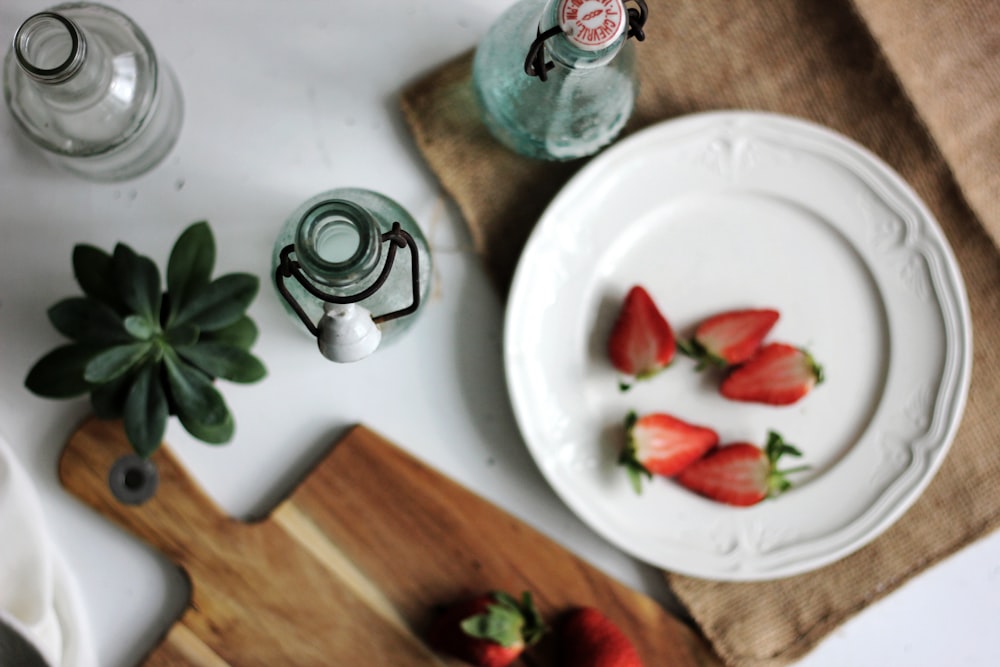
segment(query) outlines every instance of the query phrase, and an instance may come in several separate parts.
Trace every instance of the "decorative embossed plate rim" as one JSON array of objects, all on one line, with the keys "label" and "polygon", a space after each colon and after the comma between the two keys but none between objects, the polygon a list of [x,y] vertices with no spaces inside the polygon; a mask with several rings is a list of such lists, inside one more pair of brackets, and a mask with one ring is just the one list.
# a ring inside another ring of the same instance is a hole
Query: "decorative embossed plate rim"
[{"label": "decorative embossed plate rim", "polygon": [[[622,549],[647,562],[682,574],[722,580],[762,580],[799,574],[837,560],[871,541],[901,516],[928,484],[947,452],[964,408],[971,368],[971,328],[965,290],[952,253],[931,213],[906,183],[876,156],[836,132],[795,118],[756,112],[713,112],[668,121],[633,135],[591,161],[554,199],[531,234],[516,271],[506,312],[504,349],[507,380],[516,419],[532,456],[556,492],[583,521]],[[635,283],[646,285],[680,336],[688,334],[700,318],[731,307],[774,306],[783,313],[770,338],[807,347],[826,368],[827,380],[796,406],[778,408],[725,401],[715,392],[718,376],[698,374],[683,357],[658,376],[622,394],[603,347],[623,294]],[[614,462],[623,440],[622,420],[627,412],[664,411],[717,429],[724,443],[743,440],[761,443],[772,428],[800,447],[810,468],[789,493],[751,508],[733,508],[700,498],[669,480],[654,479],[638,497]]]}]

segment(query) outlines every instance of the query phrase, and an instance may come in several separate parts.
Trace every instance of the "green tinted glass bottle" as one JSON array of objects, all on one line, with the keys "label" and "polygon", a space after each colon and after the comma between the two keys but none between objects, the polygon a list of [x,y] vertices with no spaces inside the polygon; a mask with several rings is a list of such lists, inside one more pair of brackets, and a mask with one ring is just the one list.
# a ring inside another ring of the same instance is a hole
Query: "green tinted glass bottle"
[{"label": "green tinted glass bottle", "polygon": [[416,221],[396,202],[376,192],[355,188],[340,188],[316,195],[299,206],[286,220],[275,241],[272,257],[272,270],[277,290],[289,314],[316,339],[321,353],[330,360],[340,362],[358,361],[395,340],[413,324],[430,287],[431,257],[427,242]]},{"label": "green tinted glass bottle", "polygon": [[637,7],[626,8],[624,0],[522,0],[504,13],[477,47],[473,65],[473,85],[484,123],[500,142],[516,152],[536,159],[569,160],[590,155],[614,140],[631,115],[638,87],[635,71],[635,57],[629,36],[642,37],[641,26],[646,17],[646,3],[634,0]]}]

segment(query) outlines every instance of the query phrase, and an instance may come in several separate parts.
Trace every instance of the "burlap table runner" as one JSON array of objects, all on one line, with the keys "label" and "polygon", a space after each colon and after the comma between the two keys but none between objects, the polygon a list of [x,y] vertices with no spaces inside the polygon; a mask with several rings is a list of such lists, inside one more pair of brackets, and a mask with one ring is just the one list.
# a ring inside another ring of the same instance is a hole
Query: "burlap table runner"
[{"label": "burlap table runner", "polygon": [[[973,379],[965,416],[948,458],[920,500],[888,532],[855,554],[811,574],[770,582],[746,584],[720,583],[667,574],[670,586],[723,659],[730,665],[785,665],[804,655],[836,626],[921,571],[1000,525],[1000,418],[1000,251],[1000,167],[996,164],[1000,134],[1000,4],[992,0],[953,0],[949,2],[874,0],[688,0],[669,3],[652,0],[647,42],[639,46],[642,91],[628,132],[689,112],[727,108],[769,110],[808,118],[852,137],[891,164],[916,190],[936,216],[958,258],[969,295],[974,331]],[[467,53],[405,90],[402,107],[419,149],[465,217],[473,239],[501,291],[505,290],[522,244],[547,203],[580,164],[553,165],[521,159],[493,143],[479,122],[469,84],[470,57]]]}]

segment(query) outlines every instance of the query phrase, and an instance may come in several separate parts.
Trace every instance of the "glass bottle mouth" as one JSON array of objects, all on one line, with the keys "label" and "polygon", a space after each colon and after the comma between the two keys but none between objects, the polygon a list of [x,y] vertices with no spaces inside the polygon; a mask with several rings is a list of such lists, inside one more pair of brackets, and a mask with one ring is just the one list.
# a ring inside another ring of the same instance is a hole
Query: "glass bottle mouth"
[{"label": "glass bottle mouth", "polygon": [[20,26],[14,38],[14,50],[18,64],[33,79],[47,83],[59,83],[67,80],[76,74],[82,66],[86,52],[86,41],[76,24],[62,15],[51,12],[41,12],[30,17]]},{"label": "glass bottle mouth", "polygon": [[335,287],[345,287],[356,284],[374,271],[380,262],[382,245],[377,222],[367,211],[346,200],[331,199],[317,203],[303,215],[296,231],[295,246],[297,258],[304,272],[316,282]]}]

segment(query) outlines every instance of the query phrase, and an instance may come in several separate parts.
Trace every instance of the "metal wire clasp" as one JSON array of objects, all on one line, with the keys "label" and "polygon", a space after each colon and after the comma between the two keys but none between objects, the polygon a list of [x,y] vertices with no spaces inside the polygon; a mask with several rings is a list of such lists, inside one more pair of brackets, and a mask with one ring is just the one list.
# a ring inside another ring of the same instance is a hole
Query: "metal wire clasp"
[{"label": "metal wire clasp", "polygon": [[[530,76],[537,76],[542,82],[547,81],[547,73],[555,67],[554,62],[544,60],[544,45],[547,40],[564,31],[559,24],[543,32],[539,29],[538,34],[529,49],[524,66],[525,73]],[[626,0],[636,5],[627,7],[628,21],[628,26],[627,38],[634,38],[640,42],[645,40],[644,26],[648,17],[648,8],[645,0]]]},{"label": "metal wire clasp", "polygon": [[316,323],[312,322],[302,307],[288,290],[284,280],[291,277],[296,279],[303,288],[313,296],[327,303],[340,304],[356,303],[369,297],[382,287],[390,274],[398,248],[408,247],[411,257],[413,298],[411,304],[401,309],[373,317],[373,321],[378,324],[411,314],[417,310],[420,304],[419,257],[415,241],[409,233],[402,229],[399,222],[394,222],[391,229],[381,235],[381,241],[389,244],[388,253],[383,267],[378,277],[369,287],[354,295],[340,296],[326,293],[319,289],[302,273],[300,263],[291,257],[295,252],[294,244],[287,245],[280,252],[278,265],[275,271],[275,280],[278,291],[308,329],[312,335],[319,336],[320,331]]}]

